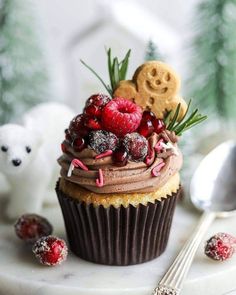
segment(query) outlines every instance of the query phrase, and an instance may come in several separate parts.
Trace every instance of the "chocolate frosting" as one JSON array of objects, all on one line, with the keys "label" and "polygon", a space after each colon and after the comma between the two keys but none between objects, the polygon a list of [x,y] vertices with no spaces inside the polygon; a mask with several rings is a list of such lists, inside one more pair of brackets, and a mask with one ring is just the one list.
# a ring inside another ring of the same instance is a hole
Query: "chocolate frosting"
[{"label": "chocolate frosting", "polygon": [[[154,157],[152,164],[148,166],[143,162],[133,162],[129,161],[126,166],[121,167],[115,166],[110,156],[99,159],[95,159],[96,154],[92,149],[87,148],[80,152],[75,152],[71,146],[65,141],[62,143],[65,145],[67,152],[62,155],[58,160],[61,167],[61,176],[70,181],[75,183],[84,188],[96,193],[103,193],[101,194],[114,193],[150,192],[154,191],[165,184],[169,178],[179,171],[182,165],[182,155],[175,142],[174,145],[178,151],[177,155],[169,152],[165,152]],[[88,172],[79,168],[75,168],[71,176],[69,178],[67,175],[71,161],[75,158],[80,160],[89,168]],[[151,172],[153,168],[163,161],[164,159],[165,165],[161,170],[160,173],[157,177],[153,176]],[[98,169],[102,169],[104,178],[104,186],[100,187],[96,186],[96,180],[98,177]],[[159,137],[155,133],[149,140],[150,147],[154,147]]]}]

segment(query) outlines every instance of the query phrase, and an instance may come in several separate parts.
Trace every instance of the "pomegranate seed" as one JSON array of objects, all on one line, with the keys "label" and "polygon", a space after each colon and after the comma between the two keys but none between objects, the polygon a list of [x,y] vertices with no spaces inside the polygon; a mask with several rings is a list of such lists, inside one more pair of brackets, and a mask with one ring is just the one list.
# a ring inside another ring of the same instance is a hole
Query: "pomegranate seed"
[{"label": "pomegranate seed", "polygon": [[154,129],[154,131],[158,134],[162,132],[166,129],[166,127],[163,121],[159,119],[155,119],[152,123],[153,123]]},{"label": "pomegranate seed", "polygon": [[78,137],[72,142],[72,148],[73,146],[74,150],[79,152],[83,150],[84,149],[86,145],[85,144],[85,140],[83,139],[84,138]]},{"label": "pomegranate seed", "polygon": [[81,136],[82,137],[86,136],[88,134],[89,130],[84,124],[84,118],[83,114],[80,114],[73,118],[71,122],[70,121],[69,129],[70,135],[73,137]]},{"label": "pomegranate seed", "polygon": [[98,107],[102,107],[101,108],[105,106],[111,99],[110,97],[104,94],[95,94],[88,98],[88,100],[86,102],[86,108],[91,105],[94,105]]},{"label": "pomegranate seed", "polygon": [[100,130],[102,128],[101,125],[100,121],[95,117],[86,117],[85,120],[85,126],[89,128],[89,129],[96,130]]},{"label": "pomegranate seed", "polygon": [[67,148],[66,148],[65,144],[62,143],[61,145],[61,149],[63,153],[66,153],[67,152]]},{"label": "pomegranate seed", "polygon": [[127,164],[128,160],[128,154],[124,147],[121,147],[115,151],[112,156],[113,156],[113,160],[116,165],[119,166],[125,166]]},{"label": "pomegranate seed", "polygon": [[99,107],[95,105],[92,104],[88,106],[84,109],[84,114],[85,114],[89,116],[101,117],[102,111],[103,110]]},{"label": "pomegranate seed", "polygon": [[142,117],[142,121],[146,121],[150,120],[151,121],[155,119],[156,119],[156,117],[154,113],[150,111],[144,111]]},{"label": "pomegranate seed", "polygon": [[150,136],[153,132],[154,131],[154,127],[152,123],[152,121],[148,120],[146,121],[142,121],[138,129],[139,134],[140,134],[145,137],[146,137]]}]

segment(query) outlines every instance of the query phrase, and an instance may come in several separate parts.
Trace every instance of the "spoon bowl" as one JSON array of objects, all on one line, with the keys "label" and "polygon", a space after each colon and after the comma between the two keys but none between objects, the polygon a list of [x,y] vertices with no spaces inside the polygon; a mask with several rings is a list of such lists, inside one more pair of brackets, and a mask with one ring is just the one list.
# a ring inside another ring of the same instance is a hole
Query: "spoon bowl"
[{"label": "spoon bowl", "polygon": [[221,144],[211,151],[200,163],[191,180],[190,189],[191,200],[195,207],[203,211],[215,212],[216,217],[227,217],[236,214],[236,143],[233,141],[228,141]]}]

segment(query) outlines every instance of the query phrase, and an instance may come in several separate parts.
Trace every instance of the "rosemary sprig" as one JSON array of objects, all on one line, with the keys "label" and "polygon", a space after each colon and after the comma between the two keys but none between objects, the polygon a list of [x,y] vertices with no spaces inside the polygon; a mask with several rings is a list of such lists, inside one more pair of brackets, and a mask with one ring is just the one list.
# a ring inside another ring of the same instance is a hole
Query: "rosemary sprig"
[{"label": "rosemary sprig", "polygon": [[185,114],[182,119],[178,122],[177,121],[181,105],[179,103],[176,109],[172,118],[171,119],[172,112],[168,112],[165,118],[164,117],[164,121],[167,127],[167,130],[174,131],[176,135],[182,135],[185,131],[202,122],[207,119],[207,116],[200,114],[198,109],[196,109],[188,116],[187,117],[190,108],[191,102],[191,100],[190,100]]},{"label": "rosemary sprig", "polygon": [[110,85],[107,85],[101,77],[88,65],[82,60],[80,60],[83,65],[84,65],[98,78],[105,88],[110,95],[113,96],[113,93],[121,80],[125,80],[127,72],[130,54],[132,50],[128,50],[123,60],[119,61],[117,57],[112,58],[111,49],[110,47],[107,51],[108,64],[108,68],[110,83]]}]

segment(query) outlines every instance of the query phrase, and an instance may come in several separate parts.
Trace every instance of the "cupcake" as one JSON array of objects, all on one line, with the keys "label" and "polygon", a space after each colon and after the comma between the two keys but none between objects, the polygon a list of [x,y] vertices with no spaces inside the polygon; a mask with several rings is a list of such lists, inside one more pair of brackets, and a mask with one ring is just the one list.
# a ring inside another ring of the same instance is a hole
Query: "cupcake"
[{"label": "cupcake", "polygon": [[195,111],[188,116],[189,107],[179,94],[180,86],[180,80],[177,74],[167,65],[158,61],[147,62],[139,67],[134,74],[132,80],[125,80],[130,51],[120,63],[117,58],[112,59],[110,49],[108,55],[108,62],[111,85],[106,87],[110,95],[100,94],[92,95],[86,102],[83,112],[72,119],[68,128],[65,132],[65,139],[62,144],[62,155],[58,160],[61,170],[61,175],[56,186],[56,190],[64,219],[69,245],[74,254],[81,258],[92,262],[109,265],[129,265],[141,263],[154,259],[163,253],[167,245],[173,216],[177,200],[180,194],[180,177],[179,173],[183,160],[181,152],[178,147],[179,136],[186,130],[206,118]]}]

